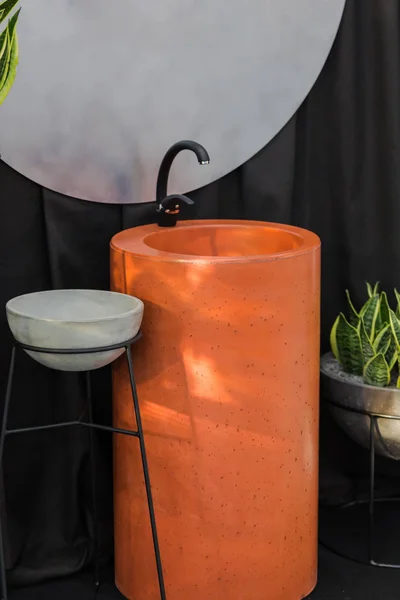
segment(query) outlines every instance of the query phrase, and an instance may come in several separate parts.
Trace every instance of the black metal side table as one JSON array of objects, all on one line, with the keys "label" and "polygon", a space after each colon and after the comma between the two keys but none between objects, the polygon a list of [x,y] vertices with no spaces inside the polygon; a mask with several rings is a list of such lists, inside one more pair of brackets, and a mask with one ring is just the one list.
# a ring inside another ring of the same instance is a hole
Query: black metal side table
[{"label": "black metal side table", "polygon": [[[140,446],[141,455],[148,505],[161,600],[166,600],[162,563],[158,538],[153,499],[142,424],[133,366],[131,346],[141,338],[143,334],[139,332],[134,338],[118,344],[100,347],[84,349],[56,349],[40,348],[26,345],[14,340],[8,377],[0,437],[0,469],[3,473],[3,458],[5,442],[8,435],[21,434],[27,432],[48,430],[69,427],[85,427],[89,429],[90,441],[91,479],[93,505],[95,548],[95,579],[96,593],[99,587],[98,522],[96,504],[96,481],[93,430],[102,430],[138,438]],[[12,395],[12,390],[17,351],[18,349],[51,354],[84,354],[104,352],[124,348],[128,366],[137,430],[129,430],[101,425],[93,423],[93,416],[91,386],[90,371],[86,371],[86,397],[88,417],[86,421],[81,419],[40,426],[8,429],[7,425],[9,411]],[[0,571],[2,600],[8,600],[6,573],[4,539],[4,523],[0,523]]]},{"label": "black metal side table", "polygon": [[[391,416],[374,412],[368,412],[359,408],[355,408],[345,407],[348,411],[365,416],[369,418],[369,477],[368,486],[369,490],[367,499],[357,499],[337,506],[331,507],[327,510],[342,513],[352,509],[360,508],[367,505],[368,509],[368,515],[365,524],[365,528],[367,533],[365,558],[352,556],[345,551],[335,548],[324,536],[320,534],[319,539],[320,544],[337,555],[361,564],[366,564],[375,567],[400,570],[400,564],[392,562],[383,562],[376,559],[376,505],[381,503],[385,504],[390,503],[400,503],[400,497],[396,496],[389,496],[377,497],[376,492],[376,472],[375,468],[376,460],[376,436],[381,437],[378,419],[400,420],[400,416]],[[326,401],[337,407],[342,408],[342,405],[331,400]]]}]

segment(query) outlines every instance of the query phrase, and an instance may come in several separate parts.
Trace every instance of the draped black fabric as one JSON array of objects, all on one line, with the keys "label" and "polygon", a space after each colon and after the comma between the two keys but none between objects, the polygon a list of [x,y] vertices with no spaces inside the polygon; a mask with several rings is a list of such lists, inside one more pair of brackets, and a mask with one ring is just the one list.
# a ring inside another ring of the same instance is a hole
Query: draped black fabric
[{"label": "draped black fabric", "polygon": [[[400,51],[399,47],[400,7],[398,0],[348,0],[339,34],[325,66],[309,96],[292,119],[266,147],[243,166],[217,182],[191,194],[196,207],[181,218],[245,218],[295,224],[315,231],[322,238],[322,349],[327,350],[329,329],[335,315],[345,305],[344,288],[349,287],[357,303],[364,298],[364,280],[380,280],[385,288],[399,286],[400,254],[398,231],[400,224]],[[89,480],[87,432],[67,430],[10,437],[7,441],[4,472],[5,492],[1,508],[7,513],[7,557],[11,582],[28,584],[75,572],[91,562],[93,551],[93,527]],[[40,187],[0,162],[0,305],[18,294],[53,288],[86,288],[109,289],[109,241],[118,230],[155,221],[155,204],[105,205],[72,199]],[[84,407],[83,383],[79,375],[51,372],[19,353],[10,421],[10,426],[24,426],[77,418]],[[355,481],[363,480],[367,465],[365,452],[346,438],[323,412],[321,443],[321,501],[330,504],[352,497]],[[97,461],[101,547],[104,560],[112,556],[112,480],[111,441],[107,434],[97,435]],[[111,423],[110,371],[106,368],[93,375],[96,421]],[[5,389],[11,342],[3,310],[0,319],[0,391]],[[397,464],[380,460],[379,468],[383,481],[398,472]]]}]

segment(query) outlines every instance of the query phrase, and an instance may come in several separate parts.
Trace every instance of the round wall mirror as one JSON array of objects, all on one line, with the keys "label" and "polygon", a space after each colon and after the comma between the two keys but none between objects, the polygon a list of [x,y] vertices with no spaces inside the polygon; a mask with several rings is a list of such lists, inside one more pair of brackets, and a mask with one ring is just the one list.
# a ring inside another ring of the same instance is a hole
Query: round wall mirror
[{"label": "round wall mirror", "polygon": [[177,140],[192,139],[204,145],[210,153],[211,165],[200,169],[191,153],[181,153],[173,165],[169,193],[184,193],[214,181],[244,163],[266,145],[293,115],[312,87],[329,53],[341,19],[345,0],[129,0],[36,0],[23,2],[19,23],[20,61],[15,85],[0,112],[0,150],[3,160],[27,177],[46,187],[70,196],[97,202],[124,203],[154,201],[157,171],[165,151]]}]

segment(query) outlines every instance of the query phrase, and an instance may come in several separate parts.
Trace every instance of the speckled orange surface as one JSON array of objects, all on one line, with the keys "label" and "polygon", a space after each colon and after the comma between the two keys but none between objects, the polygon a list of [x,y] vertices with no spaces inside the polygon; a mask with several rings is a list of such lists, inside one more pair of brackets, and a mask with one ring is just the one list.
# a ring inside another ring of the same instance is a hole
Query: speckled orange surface
[{"label": "speckled orange surface", "polygon": [[[134,349],[135,368],[145,433],[168,600],[301,600],[315,587],[317,570],[317,504],[319,375],[320,250],[317,235],[288,226],[244,221],[194,221],[179,223],[176,229],[161,229],[153,225],[123,231],[111,240],[111,289],[140,297],[145,303],[143,338]],[[137,439],[115,436],[115,543],[117,587],[130,600],[159,600],[154,554]],[[125,428],[135,428],[134,418],[125,361],[118,361],[113,372],[114,425]]]}]

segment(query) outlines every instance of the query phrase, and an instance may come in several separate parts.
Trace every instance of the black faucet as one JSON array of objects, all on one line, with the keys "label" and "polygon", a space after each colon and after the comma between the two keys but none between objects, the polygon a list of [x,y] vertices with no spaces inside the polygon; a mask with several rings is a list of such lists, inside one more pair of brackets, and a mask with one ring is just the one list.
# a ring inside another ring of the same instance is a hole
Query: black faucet
[{"label": "black faucet", "polygon": [[186,196],[176,194],[167,196],[167,190],[169,174],[173,161],[179,152],[183,150],[190,150],[196,154],[199,164],[202,165],[209,164],[210,158],[205,148],[196,142],[188,140],[184,140],[174,144],[167,152],[163,159],[158,173],[156,189],[156,198],[158,218],[157,223],[159,227],[174,227],[176,224],[182,202],[190,206],[195,203]]}]

